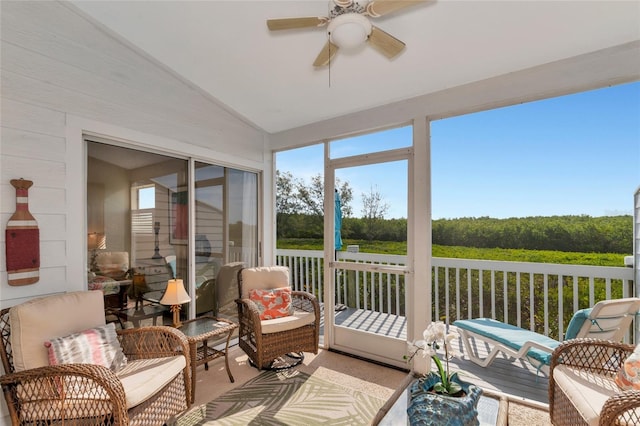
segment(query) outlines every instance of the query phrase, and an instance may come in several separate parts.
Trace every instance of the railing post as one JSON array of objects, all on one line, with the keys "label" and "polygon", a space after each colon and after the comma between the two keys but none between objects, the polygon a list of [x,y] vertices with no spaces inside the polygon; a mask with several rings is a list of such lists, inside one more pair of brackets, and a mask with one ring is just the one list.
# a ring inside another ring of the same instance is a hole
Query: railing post
[{"label": "railing post", "polygon": [[345,304],[349,307],[354,307],[359,308],[359,302],[356,293],[357,284],[356,279],[356,271],[352,270],[346,270],[346,281],[345,283],[347,291],[347,299]]}]

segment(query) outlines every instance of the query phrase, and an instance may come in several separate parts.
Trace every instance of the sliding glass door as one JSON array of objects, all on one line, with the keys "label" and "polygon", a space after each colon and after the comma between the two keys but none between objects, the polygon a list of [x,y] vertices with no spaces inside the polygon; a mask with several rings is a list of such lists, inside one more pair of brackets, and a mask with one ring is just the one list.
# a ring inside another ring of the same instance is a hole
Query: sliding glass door
[{"label": "sliding glass door", "polygon": [[169,279],[187,277],[189,245],[187,232],[189,228],[187,179],[188,161],[157,154],[91,141],[87,142],[87,196],[88,288],[104,291],[106,308],[127,309],[130,303],[139,310],[145,304],[158,303],[163,294]]},{"label": "sliding glass door", "polygon": [[[134,313],[149,305],[158,306],[170,278],[182,279],[195,307],[195,315],[218,314],[225,299],[238,296],[216,287],[216,279],[224,265],[237,261],[246,266],[256,266],[258,257],[258,177],[256,173],[113,145],[107,141],[87,140],[87,223],[88,267],[87,288],[104,291],[106,307],[116,313],[123,327],[134,325],[121,311],[132,309]],[[192,310],[186,304],[180,312],[186,319]],[[158,321],[161,314],[142,319]],[[138,317],[147,315],[140,312]]]},{"label": "sliding glass door", "polygon": [[257,265],[258,216],[257,174],[199,162],[195,162],[195,284],[197,296],[196,315],[212,312],[217,316],[234,319],[236,315],[235,299],[238,297],[236,276],[237,268],[244,266],[249,267]]}]

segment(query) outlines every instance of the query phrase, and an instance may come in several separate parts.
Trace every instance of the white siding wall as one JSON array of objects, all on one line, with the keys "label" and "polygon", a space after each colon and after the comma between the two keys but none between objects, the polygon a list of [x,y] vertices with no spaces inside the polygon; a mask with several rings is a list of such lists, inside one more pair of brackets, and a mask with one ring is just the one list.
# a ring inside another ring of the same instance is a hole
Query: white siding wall
[{"label": "white siding wall", "polygon": [[[3,244],[6,223],[15,209],[15,192],[8,180],[21,177],[35,181],[30,191],[30,209],[40,226],[41,244],[41,278],[37,284],[19,287],[7,286],[5,251],[1,253],[0,278],[0,306],[8,307],[34,296],[83,288],[82,277],[71,276],[67,267],[70,253],[83,252],[85,239],[70,239],[71,230],[67,229],[69,209],[83,205],[85,182],[74,183],[78,169],[80,180],[84,180],[84,165],[74,160],[84,158],[77,140],[69,140],[70,116],[100,123],[102,128],[125,129],[145,135],[145,145],[153,144],[154,135],[160,135],[158,146],[171,144],[174,152],[254,169],[263,169],[263,132],[250,126],[169,72],[99,29],[73,9],[57,2],[2,2],[1,89],[0,212]],[[122,134],[105,134],[117,138]]]},{"label": "white siding wall", "polygon": [[[0,256],[0,308],[8,307],[37,296],[85,288],[84,271],[86,242],[84,219],[85,155],[82,151],[81,132],[85,130],[150,147],[157,146],[166,151],[193,157],[206,161],[261,171],[268,164],[266,174],[270,175],[270,159],[264,157],[264,132],[251,126],[169,72],[99,29],[70,7],[56,2],[1,2],[1,42],[0,209],[1,232],[0,240],[4,246],[6,224],[15,209],[15,191],[8,180],[21,177],[35,182],[29,193],[29,206],[40,227],[41,280],[36,284],[17,287],[8,285],[4,248]],[[7,415],[3,404],[0,417]]]},{"label": "white siding wall", "polygon": [[[0,306],[9,306],[33,296],[66,290],[65,252],[66,248],[66,218],[65,161],[64,114],[59,112],[3,98],[1,106],[2,120],[0,154],[0,220],[2,224],[2,247],[0,275]],[[41,258],[40,281],[35,284],[24,286],[8,286],[4,246],[6,224],[15,209],[15,190],[8,181],[15,178],[23,178],[34,181],[34,186],[29,189],[29,209],[38,222],[40,230],[40,250]]]},{"label": "white siding wall", "polygon": [[[1,2],[1,47],[0,198],[1,245],[0,264],[0,308],[9,307],[35,296],[81,289],[86,286],[83,266],[86,260],[85,197],[85,156],[81,136],[83,131],[91,131],[151,148],[157,146],[166,151],[212,162],[260,171],[267,165],[267,179],[270,174],[270,159],[264,156],[264,132],[253,127],[165,69],[99,29],[69,6],[56,2]],[[21,177],[35,182],[29,193],[29,206],[40,227],[41,280],[35,284],[17,287],[8,285],[4,244],[6,223],[15,209],[15,191],[8,180]],[[8,423],[3,399],[0,411],[0,424]]]}]

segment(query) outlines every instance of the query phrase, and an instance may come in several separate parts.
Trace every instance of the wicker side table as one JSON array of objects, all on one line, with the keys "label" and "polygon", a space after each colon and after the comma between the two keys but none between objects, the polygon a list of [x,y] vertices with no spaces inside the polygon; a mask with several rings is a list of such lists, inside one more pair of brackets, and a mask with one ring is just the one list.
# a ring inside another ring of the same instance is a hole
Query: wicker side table
[{"label": "wicker side table", "polygon": [[[184,321],[178,329],[184,333],[189,343],[191,360],[192,378],[192,404],[195,400],[196,372],[196,367],[203,364],[205,365],[205,370],[208,370],[208,362],[221,356],[225,356],[225,366],[230,380],[233,384],[234,379],[230,370],[227,356],[228,352],[229,342],[234,330],[238,328],[237,324],[225,319],[222,319],[211,316],[203,316],[190,320]],[[208,340],[225,335],[226,332],[226,342],[224,350],[219,350],[209,345]]]}]

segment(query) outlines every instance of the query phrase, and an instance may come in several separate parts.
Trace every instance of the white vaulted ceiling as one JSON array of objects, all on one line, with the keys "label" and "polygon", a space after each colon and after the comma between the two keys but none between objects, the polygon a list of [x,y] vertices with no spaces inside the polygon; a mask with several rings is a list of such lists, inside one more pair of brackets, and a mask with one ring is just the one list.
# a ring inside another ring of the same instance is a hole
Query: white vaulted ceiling
[{"label": "white vaulted ceiling", "polygon": [[372,21],[375,25],[406,43],[406,49],[391,61],[366,44],[352,52],[339,51],[329,68],[314,69],[312,63],[327,40],[324,28],[315,28],[270,32],[265,24],[268,18],[327,16],[329,2],[324,0],[254,1],[72,1],[82,12],[129,44],[134,46],[266,132],[274,133],[491,78],[611,47],[640,40],[640,3],[636,1],[579,1],[537,0],[467,1],[441,0],[419,4]]}]

